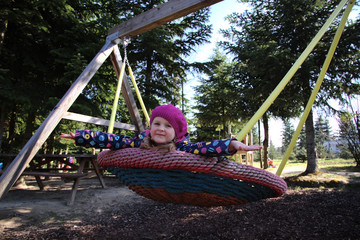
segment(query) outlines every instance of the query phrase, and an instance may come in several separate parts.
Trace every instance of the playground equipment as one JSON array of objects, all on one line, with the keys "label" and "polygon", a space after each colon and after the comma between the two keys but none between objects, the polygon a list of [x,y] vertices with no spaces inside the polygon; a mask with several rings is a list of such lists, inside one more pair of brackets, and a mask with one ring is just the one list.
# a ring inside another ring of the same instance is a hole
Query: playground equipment
[{"label": "playground equipment", "polygon": [[284,194],[287,188],[286,182],[281,178],[276,175],[264,170],[247,165],[240,164],[226,159],[222,161],[215,157],[206,157],[181,151],[175,151],[168,153],[162,153],[158,151],[140,149],[138,148],[127,148],[114,151],[104,151],[98,154],[98,161],[99,165],[116,175],[121,181],[134,191],[146,197],[157,201],[178,203],[202,206],[236,205],[273,197],[278,197]]},{"label": "playground equipment", "polygon": [[[42,124],[5,171],[0,178],[0,197],[4,196],[19,177],[27,165],[35,155],[57,125],[61,119],[67,119],[108,126],[114,125],[114,127],[138,131],[145,131],[128,82],[123,80],[122,70],[125,66],[121,59],[118,45],[121,41],[121,39],[143,33],[160,25],[221,1],[222,0],[189,0],[185,1],[179,0],[172,0],[166,3],[139,15],[130,20],[119,25],[110,30],[109,34],[103,47],[85,69]],[[115,69],[116,74],[120,80],[118,85],[124,97],[133,125],[115,122],[68,112],[68,110],[103,63],[109,56]],[[338,42],[348,16],[355,3],[355,0],[342,0],[329,18],[308,46],[261,107],[248,122],[239,134],[239,140],[242,140],[255,124],[263,115],[280,93],[324,34],[344,6],[348,3],[342,20],[328,54],[316,86],[305,110],[302,120],[306,119],[320,86],[328,65],[332,57],[333,52]],[[280,175],[287,161],[286,154],[276,175]],[[296,140],[304,122],[300,121],[299,126],[293,138]],[[293,146],[291,143],[287,152],[291,152]]]}]

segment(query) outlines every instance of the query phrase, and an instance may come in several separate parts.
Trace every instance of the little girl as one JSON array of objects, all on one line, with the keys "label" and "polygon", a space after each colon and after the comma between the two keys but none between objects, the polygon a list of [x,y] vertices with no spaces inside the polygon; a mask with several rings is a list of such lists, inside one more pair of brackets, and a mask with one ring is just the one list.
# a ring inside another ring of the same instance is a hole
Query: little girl
[{"label": "little girl", "polygon": [[109,133],[105,133],[100,131],[77,130],[75,134],[71,132],[68,134],[61,134],[61,137],[71,139],[75,139],[76,146],[81,146],[99,148],[108,148],[115,150],[130,147],[139,147],[143,149],[156,149],[165,152],[169,152],[175,150],[183,151],[196,154],[208,156],[216,156],[233,155],[238,150],[248,151],[259,150],[263,147],[256,145],[248,146],[234,139],[220,140],[214,140],[206,142],[201,142],[192,144],[189,139],[189,135],[187,132],[187,122],[184,116],[180,110],[172,105],[169,104],[156,107],[152,112],[150,120],[150,130],[146,130],[137,135],[133,138],[125,135],[117,135]]}]

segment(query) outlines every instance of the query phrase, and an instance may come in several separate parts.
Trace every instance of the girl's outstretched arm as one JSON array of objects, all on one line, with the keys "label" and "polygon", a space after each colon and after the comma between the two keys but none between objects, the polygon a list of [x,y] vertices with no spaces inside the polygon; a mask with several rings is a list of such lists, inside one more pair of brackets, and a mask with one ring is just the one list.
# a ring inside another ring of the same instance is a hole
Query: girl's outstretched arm
[{"label": "girl's outstretched arm", "polygon": [[70,134],[61,133],[60,137],[63,138],[70,139],[74,140],[75,138],[75,134],[72,132],[68,133]]},{"label": "girl's outstretched arm", "polygon": [[107,133],[99,131],[83,130],[77,130],[76,133],[71,132],[68,134],[63,133],[59,136],[62,138],[70,139],[75,141],[76,146],[80,146],[90,148],[105,148],[114,150],[129,147],[139,147],[142,142],[144,137],[146,137],[146,132],[138,133],[134,138],[124,135],[116,135],[111,133]]},{"label": "girl's outstretched arm", "polygon": [[254,151],[262,149],[262,146],[258,145],[247,145],[243,143],[236,140],[232,140],[229,145],[229,152],[233,152],[238,150],[247,151]]}]

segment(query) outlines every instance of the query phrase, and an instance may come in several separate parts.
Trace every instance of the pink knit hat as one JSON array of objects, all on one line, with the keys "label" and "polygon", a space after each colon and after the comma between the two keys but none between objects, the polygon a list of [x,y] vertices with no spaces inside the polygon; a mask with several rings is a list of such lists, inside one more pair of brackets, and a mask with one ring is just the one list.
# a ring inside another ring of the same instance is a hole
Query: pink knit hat
[{"label": "pink knit hat", "polygon": [[150,121],[150,126],[155,117],[161,117],[165,119],[171,124],[175,131],[177,141],[179,141],[183,139],[187,133],[187,122],[184,116],[180,110],[172,105],[173,104],[170,104],[166,105],[161,105],[157,107],[152,111]]}]

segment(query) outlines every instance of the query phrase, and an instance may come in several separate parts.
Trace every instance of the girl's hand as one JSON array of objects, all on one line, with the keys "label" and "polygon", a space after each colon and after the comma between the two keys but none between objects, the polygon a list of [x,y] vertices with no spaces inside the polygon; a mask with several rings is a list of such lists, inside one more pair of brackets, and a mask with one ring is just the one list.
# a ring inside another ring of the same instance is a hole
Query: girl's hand
[{"label": "girl's hand", "polygon": [[247,151],[254,151],[262,149],[262,146],[258,145],[249,145],[249,146],[243,143],[236,140],[232,140],[229,145],[229,152],[238,151],[236,150]]},{"label": "girl's hand", "polygon": [[61,133],[60,137],[63,138],[70,139],[74,140],[75,138],[75,134],[72,132],[70,132],[70,134]]}]

